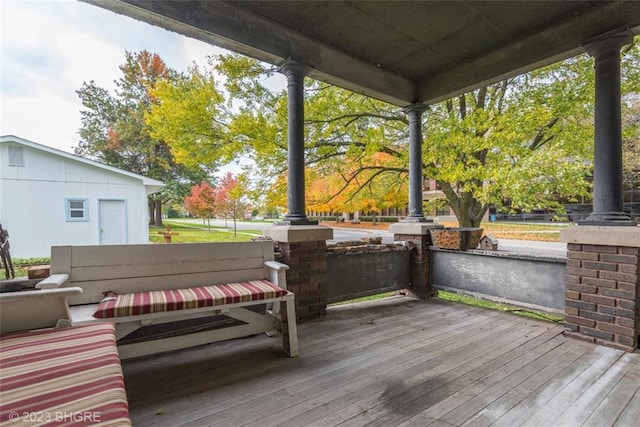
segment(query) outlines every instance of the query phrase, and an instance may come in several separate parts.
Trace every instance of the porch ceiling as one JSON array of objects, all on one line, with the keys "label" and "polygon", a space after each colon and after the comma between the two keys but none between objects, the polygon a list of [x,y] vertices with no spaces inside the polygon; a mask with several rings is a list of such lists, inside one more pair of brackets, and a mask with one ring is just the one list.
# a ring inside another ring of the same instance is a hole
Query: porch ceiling
[{"label": "porch ceiling", "polygon": [[637,34],[640,30],[640,2],[631,0],[597,2],[584,0],[564,1],[418,1],[339,1],[264,1],[260,2],[228,1],[82,0],[273,64],[290,58],[311,68],[312,77],[402,106],[414,102],[433,103],[499,80],[581,53],[584,42],[603,33],[627,27]]}]

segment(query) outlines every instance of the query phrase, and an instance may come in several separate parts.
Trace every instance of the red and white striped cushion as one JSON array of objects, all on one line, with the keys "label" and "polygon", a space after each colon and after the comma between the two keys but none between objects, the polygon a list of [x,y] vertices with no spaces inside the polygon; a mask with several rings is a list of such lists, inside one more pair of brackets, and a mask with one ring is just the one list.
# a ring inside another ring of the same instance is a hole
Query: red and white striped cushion
[{"label": "red and white striped cushion", "polygon": [[104,318],[123,317],[160,312],[218,306],[228,304],[263,300],[282,297],[287,294],[286,290],[266,280],[256,280],[243,282],[220,284],[209,286],[181,289],[141,292],[121,295],[110,293],[102,300],[93,316],[97,318]]},{"label": "red and white striped cushion", "polygon": [[89,325],[24,333],[0,337],[0,426],[37,425],[81,425],[122,426],[131,425],[130,421],[122,371],[117,351],[114,326],[108,322]]}]

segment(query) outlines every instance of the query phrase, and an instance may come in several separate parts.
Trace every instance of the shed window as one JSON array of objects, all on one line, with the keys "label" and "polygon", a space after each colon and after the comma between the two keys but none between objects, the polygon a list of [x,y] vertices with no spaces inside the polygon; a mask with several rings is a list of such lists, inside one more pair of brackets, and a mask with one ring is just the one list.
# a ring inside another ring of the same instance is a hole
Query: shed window
[{"label": "shed window", "polygon": [[16,146],[8,146],[8,154],[9,166],[18,166],[23,167],[24,163],[23,148]]},{"label": "shed window", "polygon": [[66,221],[88,221],[88,199],[72,198],[65,199],[66,203]]}]

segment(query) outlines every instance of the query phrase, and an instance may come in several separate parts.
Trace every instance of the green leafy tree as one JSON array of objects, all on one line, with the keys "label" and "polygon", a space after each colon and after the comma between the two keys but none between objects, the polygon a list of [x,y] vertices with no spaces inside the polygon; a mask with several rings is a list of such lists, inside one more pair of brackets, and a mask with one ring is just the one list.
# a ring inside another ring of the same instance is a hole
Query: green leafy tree
[{"label": "green leafy tree", "polygon": [[593,78],[587,58],[582,57],[493,85],[434,106],[427,116],[424,157],[424,175],[435,179],[446,196],[446,200],[462,226],[478,226],[490,206],[508,204],[512,207],[526,210],[544,208],[562,211],[560,200],[589,195],[587,177],[591,168],[593,129],[589,122],[591,111],[590,90],[593,86]]},{"label": "green leafy tree", "polygon": [[216,165],[227,162],[240,153],[243,145],[241,140],[231,138],[227,128],[230,114],[225,103],[226,101],[222,93],[217,87],[213,69],[202,70],[196,65],[192,65],[186,75],[178,75],[158,81],[149,91],[156,101],[145,111],[144,118],[153,138],[167,142],[177,163],[194,168],[201,164]]},{"label": "green leafy tree", "polygon": [[[478,226],[489,207],[507,205],[512,209],[561,208],[559,200],[569,200],[589,194],[588,176],[592,166],[593,128],[593,80],[592,59],[583,55],[528,74],[509,79],[432,106],[424,115],[423,171],[426,177],[436,179],[461,226]],[[402,183],[394,177],[407,174],[408,125],[406,115],[399,108],[310,79],[305,79],[305,146],[307,166],[323,177],[340,177],[341,183],[331,186],[337,192],[327,195],[328,200],[339,198],[345,206],[353,206],[358,197],[367,198],[366,190],[377,199],[384,197],[384,191],[395,192]],[[233,115],[226,117],[227,144],[237,143],[230,151],[252,157],[256,165],[254,171],[267,181],[282,184],[281,176],[286,169],[287,114],[286,93],[269,91],[262,82],[274,71],[262,66],[259,62],[237,55],[224,55],[217,58],[216,70],[225,76],[224,85],[235,108]],[[623,93],[638,91],[638,50],[636,46],[625,51],[623,59]],[[184,156],[200,156],[183,144]],[[202,109],[192,116],[203,122]],[[385,162],[376,161],[377,154],[385,154]],[[216,136],[207,143],[214,144],[221,138],[214,132]],[[205,120],[215,129],[215,120]]]},{"label": "green leafy tree", "polygon": [[161,139],[151,136],[151,130],[144,120],[145,112],[158,101],[151,92],[157,82],[164,79],[174,79],[178,77],[178,73],[168,68],[160,57],[147,51],[136,52],[125,52],[125,62],[119,67],[122,75],[116,82],[116,90],[113,94],[97,85],[92,81],[84,83],[77,93],[81,100],[84,108],[81,112],[82,127],[79,132],[81,140],[75,150],[76,154],[129,171],[164,181],[165,185],[162,191],[149,196],[149,204],[150,224],[162,225],[162,204],[169,202],[181,201],[193,183],[203,181],[211,172],[208,163],[190,164],[181,164],[176,161],[168,145]]}]

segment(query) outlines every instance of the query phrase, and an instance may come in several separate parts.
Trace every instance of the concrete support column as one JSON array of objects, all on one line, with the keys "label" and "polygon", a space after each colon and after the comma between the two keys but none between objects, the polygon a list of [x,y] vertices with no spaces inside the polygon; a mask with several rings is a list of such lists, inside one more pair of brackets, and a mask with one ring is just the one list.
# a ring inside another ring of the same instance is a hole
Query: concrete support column
[{"label": "concrete support column", "polygon": [[432,222],[425,218],[423,213],[422,174],[422,113],[429,108],[427,105],[417,103],[409,106],[404,109],[409,119],[409,215],[402,221],[409,222]]},{"label": "concrete support column", "polygon": [[593,212],[589,218],[580,224],[591,225],[598,224],[603,225],[619,222],[630,223],[630,219],[623,211],[622,151],[621,132],[620,52],[621,47],[632,42],[633,36],[629,30],[601,36],[585,44],[585,49],[595,60],[595,131],[594,154],[594,179]]},{"label": "concrete support column", "polygon": [[264,234],[272,238],[276,243],[278,249],[284,256],[283,263],[287,264],[289,268],[286,273],[286,279],[287,289],[295,293],[296,315],[298,322],[326,316],[327,298],[327,281],[326,240],[333,238],[333,230],[329,227],[309,225],[276,225],[265,229]]},{"label": "concrete support column", "polygon": [[287,196],[288,211],[283,220],[294,225],[317,224],[317,221],[311,221],[307,218],[305,208],[305,174],[304,151],[304,78],[308,72],[307,68],[300,64],[293,62],[286,62],[280,66],[279,71],[287,77],[288,103],[288,188]]}]

